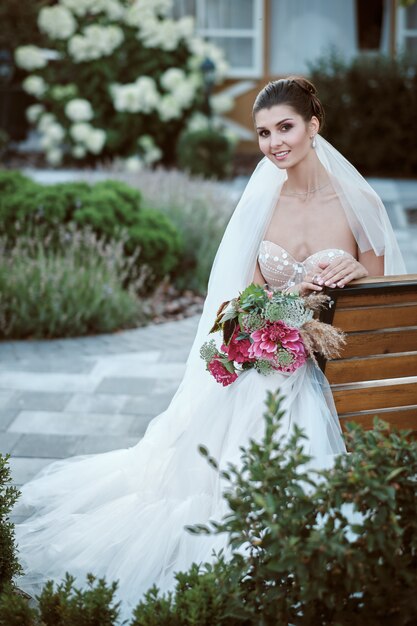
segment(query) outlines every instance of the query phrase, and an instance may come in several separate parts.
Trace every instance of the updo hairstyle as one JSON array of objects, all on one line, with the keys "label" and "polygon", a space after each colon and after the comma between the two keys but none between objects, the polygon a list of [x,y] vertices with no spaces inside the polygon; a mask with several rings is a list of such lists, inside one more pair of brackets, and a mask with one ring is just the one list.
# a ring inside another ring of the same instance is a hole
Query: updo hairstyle
[{"label": "updo hairstyle", "polygon": [[258,94],[255,100],[252,113],[254,119],[256,114],[263,109],[269,109],[274,106],[280,104],[285,104],[292,107],[306,122],[310,121],[312,116],[316,116],[319,121],[321,130],[324,123],[324,109],[317,95],[317,91],[314,85],[308,80],[299,76],[290,76],[290,77],[269,82]]}]

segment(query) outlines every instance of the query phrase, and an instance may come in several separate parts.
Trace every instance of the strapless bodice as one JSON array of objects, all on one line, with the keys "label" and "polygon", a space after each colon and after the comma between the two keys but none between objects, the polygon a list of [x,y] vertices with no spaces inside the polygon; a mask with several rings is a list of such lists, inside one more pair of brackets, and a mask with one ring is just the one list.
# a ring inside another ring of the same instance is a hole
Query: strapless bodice
[{"label": "strapless bodice", "polygon": [[303,281],[305,275],[316,268],[319,262],[328,262],[336,257],[345,256],[353,259],[351,254],[341,249],[332,248],[321,250],[311,255],[301,262],[297,261],[292,255],[279,245],[271,241],[263,240],[260,246],[258,258],[261,272],[269,286],[280,289],[284,289],[295,285]]}]

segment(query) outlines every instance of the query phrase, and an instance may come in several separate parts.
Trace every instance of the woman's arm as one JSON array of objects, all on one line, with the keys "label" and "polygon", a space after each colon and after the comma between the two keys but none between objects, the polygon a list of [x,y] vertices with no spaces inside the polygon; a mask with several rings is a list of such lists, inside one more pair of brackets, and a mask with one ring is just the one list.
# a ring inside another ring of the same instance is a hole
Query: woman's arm
[{"label": "woman's arm", "polygon": [[366,252],[362,253],[358,250],[358,260],[365,268],[368,272],[368,276],[384,276],[384,256],[377,256],[372,249]]}]

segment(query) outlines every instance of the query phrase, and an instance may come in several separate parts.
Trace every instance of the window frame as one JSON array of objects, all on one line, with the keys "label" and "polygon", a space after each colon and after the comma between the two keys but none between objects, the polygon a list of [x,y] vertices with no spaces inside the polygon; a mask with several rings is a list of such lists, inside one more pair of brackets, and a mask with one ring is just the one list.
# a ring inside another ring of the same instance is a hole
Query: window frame
[{"label": "window frame", "polygon": [[[264,0],[252,0],[253,4],[253,11],[252,16],[253,24],[253,28],[249,29],[225,28],[205,28],[201,25],[205,23],[207,4],[211,0],[195,0],[195,13],[196,33],[203,38],[210,41],[218,37],[231,40],[252,38],[253,44],[253,66],[235,68],[230,65],[227,73],[227,78],[258,78],[263,75],[264,51]],[[214,43],[221,48],[221,45],[214,41]],[[231,0],[221,0],[224,2],[230,2]],[[238,2],[240,0],[232,0]]]},{"label": "window frame", "polygon": [[397,50],[400,52],[405,52],[407,39],[413,38],[417,39],[417,28],[407,28],[406,24],[407,12],[407,7],[398,7],[397,20]]}]

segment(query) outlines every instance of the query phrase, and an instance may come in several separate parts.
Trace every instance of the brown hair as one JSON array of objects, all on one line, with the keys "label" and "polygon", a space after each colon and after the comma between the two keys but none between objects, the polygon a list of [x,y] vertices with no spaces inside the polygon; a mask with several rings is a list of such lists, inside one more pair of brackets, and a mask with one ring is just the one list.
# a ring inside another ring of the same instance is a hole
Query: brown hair
[{"label": "brown hair", "polygon": [[299,76],[290,76],[290,77],[269,82],[258,94],[255,100],[252,113],[254,119],[257,112],[263,109],[267,109],[279,104],[286,104],[292,107],[306,122],[310,121],[312,116],[316,116],[319,121],[321,130],[324,123],[324,109],[317,95],[317,91],[314,85],[308,80]]}]

